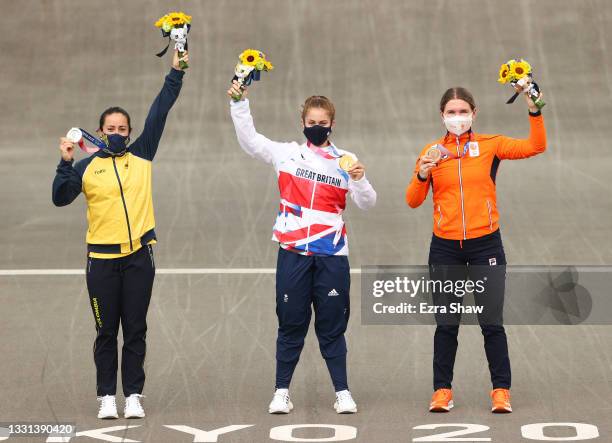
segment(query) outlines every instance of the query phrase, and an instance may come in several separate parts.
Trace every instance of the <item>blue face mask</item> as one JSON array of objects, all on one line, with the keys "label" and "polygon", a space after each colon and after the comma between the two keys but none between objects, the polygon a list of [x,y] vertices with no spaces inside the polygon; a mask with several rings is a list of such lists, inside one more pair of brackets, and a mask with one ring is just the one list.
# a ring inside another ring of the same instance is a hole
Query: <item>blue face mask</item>
[{"label": "blue face mask", "polygon": [[124,136],[120,134],[115,133],[113,134],[108,134],[105,136],[107,147],[104,151],[109,154],[113,156],[120,156],[125,154],[129,140],[129,136]]}]

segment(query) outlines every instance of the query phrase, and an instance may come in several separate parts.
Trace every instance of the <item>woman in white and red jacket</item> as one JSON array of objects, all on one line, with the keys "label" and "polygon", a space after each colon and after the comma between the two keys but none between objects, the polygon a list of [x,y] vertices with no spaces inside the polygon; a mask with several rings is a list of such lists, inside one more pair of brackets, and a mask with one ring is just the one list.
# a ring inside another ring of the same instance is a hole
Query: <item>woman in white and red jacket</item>
[{"label": "woman in white and red jacket", "polygon": [[246,88],[234,82],[227,95],[242,96],[241,101],[231,101],[231,113],[240,146],[248,154],[274,166],[277,175],[280,194],[280,207],[271,238],[280,244],[277,264],[276,283],[276,310],[279,323],[277,343],[276,391],[269,407],[269,413],[289,413],[293,407],[288,391],[291,378],[298,361],[309,326],[313,305],[315,312],[315,328],[321,351],[329,370],[336,393],[335,409],[339,413],[354,413],[358,409],[348,389],[346,363],[346,344],[344,336],[349,318],[350,306],[349,298],[350,276],[346,228],[342,217],[348,194],[359,208],[367,210],[376,204],[376,193],[365,176],[365,168],[352,153],[338,149],[329,139],[334,123],[335,109],[330,100],[322,96],[314,96],[307,99],[303,107],[302,122],[306,143],[272,141],[256,132],[250,112]]}]

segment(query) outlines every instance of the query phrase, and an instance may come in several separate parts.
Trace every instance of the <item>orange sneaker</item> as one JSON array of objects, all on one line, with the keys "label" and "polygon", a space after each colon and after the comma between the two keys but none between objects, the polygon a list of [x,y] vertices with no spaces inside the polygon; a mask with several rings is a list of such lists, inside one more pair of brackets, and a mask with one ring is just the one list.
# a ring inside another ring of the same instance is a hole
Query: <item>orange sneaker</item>
[{"label": "orange sneaker", "polygon": [[492,400],[492,413],[512,413],[512,408],[510,402],[510,391],[507,389],[499,388],[491,391],[490,395]]},{"label": "orange sneaker", "polygon": [[446,389],[442,388],[435,391],[432,397],[429,409],[430,412],[448,412],[454,407],[453,400],[453,395],[451,389]]}]

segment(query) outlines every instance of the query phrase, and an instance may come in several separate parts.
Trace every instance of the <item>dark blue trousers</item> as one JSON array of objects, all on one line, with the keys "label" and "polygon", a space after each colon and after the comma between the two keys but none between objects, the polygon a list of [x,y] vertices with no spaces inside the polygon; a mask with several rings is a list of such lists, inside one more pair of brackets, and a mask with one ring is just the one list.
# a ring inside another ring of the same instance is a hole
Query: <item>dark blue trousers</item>
[{"label": "dark blue trousers", "polygon": [[[473,281],[480,280],[486,281],[486,293],[475,297],[476,303],[487,306],[489,314],[478,317],[480,325],[493,388],[511,388],[511,372],[506,335],[503,325],[503,301],[505,289],[506,260],[499,230],[485,236],[461,241],[443,239],[432,235],[429,258],[430,278],[440,280],[463,280],[467,278]],[[459,328],[460,314],[436,315],[437,325],[434,338],[433,380],[434,390],[442,388],[451,388],[455,358],[458,345],[457,339]],[[434,294],[435,305],[449,303],[449,296],[444,296],[444,302],[441,297]],[[463,299],[457,299],[460,303]]]},{"label": "dark blue trousers", "polygon": [[279,248],[276,277],[276,311],[279,323],[276,356],[277,361],[276,380],[276,388],[288,388],[294,371],[300,356],[309,327],[313,306],[315,314],[315,329],[321,353],[326,362],[336,391],[348,389],[346,363],[347,348],[344,335],[350,314],[350,270],[347,256],[305,256]]}]

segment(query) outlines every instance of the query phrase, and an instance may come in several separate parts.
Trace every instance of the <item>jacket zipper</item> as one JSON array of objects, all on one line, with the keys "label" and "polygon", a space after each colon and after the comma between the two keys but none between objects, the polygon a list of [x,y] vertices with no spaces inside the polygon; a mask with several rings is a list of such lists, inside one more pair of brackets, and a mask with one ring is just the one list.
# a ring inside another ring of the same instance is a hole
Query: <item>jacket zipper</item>
[{"label": "jacket zipper", "polygon": [[462,219],[463,235],[463,239],[466,240],[466,224],[465,219],[464,200],[464,196],[462,183],[461,164],[460,141],[458,135],[456,138],[457,147],[458,165],[459,182],[460,186],[461,205]]},{"label": "jacket zipper", "polygon": [[489,225],[491,232],[492,230],[492,218],[491,209],[491,205],[489,200],[487,200],[488,213],[489,219]]},{"label": "jacket zipper", "polygon": [[128,212],[125,199],[121,182],[118,172],[116,164],[115,157],[112,158],[114,169],[117,179],[119,185],[120,193],[124,209],[126,220],[128,231],[129,240],[130,246],[130,251],[133,251],[132,237],[130,224]]},{"label": "jacket zipper", "polygon": [[440,227],[440,225],[443,217],[442,214],[440,205],[438,204],[439,219],[438,220],[437,225],[439,229]]}]

